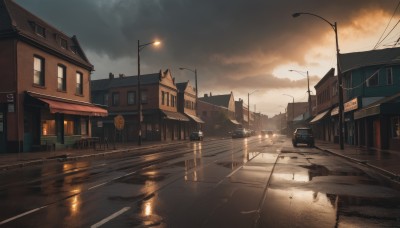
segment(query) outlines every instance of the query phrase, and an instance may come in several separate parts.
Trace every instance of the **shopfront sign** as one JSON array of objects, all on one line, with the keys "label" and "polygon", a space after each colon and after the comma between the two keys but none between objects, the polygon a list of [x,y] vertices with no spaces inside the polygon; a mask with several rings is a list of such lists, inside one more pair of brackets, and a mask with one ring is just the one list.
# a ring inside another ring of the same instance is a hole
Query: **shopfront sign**
[{"label": "shopfront sign", "polygon": [[344,112],[347,112],[355,110],[359,108],[359,105],[358,98],[355,98],[349,101],[344,104]]}]

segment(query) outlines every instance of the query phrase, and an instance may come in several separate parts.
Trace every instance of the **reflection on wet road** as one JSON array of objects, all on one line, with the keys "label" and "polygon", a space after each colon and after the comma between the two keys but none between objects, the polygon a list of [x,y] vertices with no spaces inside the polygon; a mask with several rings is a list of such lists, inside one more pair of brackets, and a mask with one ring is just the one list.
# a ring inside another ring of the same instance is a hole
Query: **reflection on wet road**
[{"label": "reflection on wet road", "polygon": [[1,173],[0,188],[0,199],[5,210],[0,210],[0,225],[16,227],[41,227],[45,226],[58,227],[136,227],[140,226],[181,227],[296,227],[381,226],[399,226],[400,218],[400,194],[389,182],[367,168],[355,165],[316,149],[304,147],[293,148],[285,137],[268,138],[258,137],[252,137],[243,139],[224,139],[212,141],[193,142],[160,148],[145,149],[139,153],[120,154],[99,159],[93,159],[32,167]]}]

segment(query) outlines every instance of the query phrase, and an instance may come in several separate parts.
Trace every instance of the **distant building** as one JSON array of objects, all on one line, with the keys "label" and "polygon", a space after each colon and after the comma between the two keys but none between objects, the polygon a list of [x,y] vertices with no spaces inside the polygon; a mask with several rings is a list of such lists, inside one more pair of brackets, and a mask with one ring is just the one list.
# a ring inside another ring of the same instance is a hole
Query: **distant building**
[{"label": "distant building", "polygon": [[185,136],[189,136],[191,132],[195,130],[202,130],[203,126],[205,122],[199,117],[198,116],[196,108],[196,92],[195,88],[190,85],[189,80],[188,82],[176,83],[176,86],[178,90],[178,111],[181,113],[185,114],[190,120],[191,121],[187,124]]},{"label": "distant building", "polygon": [[98,116],[107,116],[107,111],[90,103],[90,89],[89,80],[93,67],[87,58],[76,37],[67,35],[29,12],[11,0],[0,0],[0,71],[1,75],[0,92],[0,152],[30,151],[48,149],[60,149],[73,146],[83,137],[90,137],[90,118]]},{"label": "distant building", "polygon": [[316,138],[338,143],[339,141],[339,128],[338,119],[335,121],[338,115],[334,112],[332,116],[332,110],[338,106],[338,91],[337,78],[334,74],[335,69],[331,68],[325,75],[314,87],[316,91],[317,101],[317,108],[316,106],[317,115],[309,122],[313,127]]},{"label": "distant building", "polygon": [[213,135],[226,136],[230,132],[241,125],[235,118],[235,103],[232,91],[230,94],[219,95],[205,94],[203,98],[199,98],[198,109],[201,119],[205,120],[204,130],[207,135]]},{"label": "distant building", "polygon": [[[141,99],[142,107],[141,128],[143,140],[160,140],[164,141],[179,140],[188,138],[188,124],[190,120],[188,116],[182,113],[178,112],[178,90],[176,86],[175,81],[171,74],[170,69],[166,71],[152,74],[140,75],[141,89]],[[138,81],[138,76],[120,76],[116,78],[111,72],[108,79],[91,80],[92,88],[92,99],[94,103],[100,104],[108,106],[109,117],[104,120],[102,128],[94,124],[94,128],[93,132],[100,137],[104,137],[110,140],[114,140],[122,142],[133,142],[138,140],[139,130],[138,93],[137,89]],[[122,115],[125,121],[124,129],[120,131],[116,131],[114,126],[113,119],[118,115]],[[187,97],[187,101],[191,102],[190,107],[185,109],[189,113],[193,114],[193,110],[195,99]]]}]

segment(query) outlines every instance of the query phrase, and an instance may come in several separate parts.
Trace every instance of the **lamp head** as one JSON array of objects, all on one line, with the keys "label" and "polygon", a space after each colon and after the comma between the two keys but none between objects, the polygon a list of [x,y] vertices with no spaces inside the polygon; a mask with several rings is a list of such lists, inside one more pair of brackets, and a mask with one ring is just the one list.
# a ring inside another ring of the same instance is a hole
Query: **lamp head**
[{"label": "lamp head", "polygon": [[293,18],[298,17],[302,14],[299,13],[296,13],[292,14],[292,16]]},{"label": "lamp head", "polygon": [[178,69],[182,70],[186,69],[181,67]]},{"label": "lamp head", "polygon": [[156,46],[157,46],[161,44],[161,42],[160,41],[156,41],[152,44]]}]

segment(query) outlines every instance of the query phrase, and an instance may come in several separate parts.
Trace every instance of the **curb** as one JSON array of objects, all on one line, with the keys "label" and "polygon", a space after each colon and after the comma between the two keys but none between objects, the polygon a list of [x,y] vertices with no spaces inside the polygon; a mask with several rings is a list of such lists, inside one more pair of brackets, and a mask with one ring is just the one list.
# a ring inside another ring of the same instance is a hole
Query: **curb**
[{"label": "curb", "polygon": [[373,169],[377,171],[391,180],[395,182],[397,183],[395,184],[400,184],[400,176],[396,174],[382,168],[369,164],[368,161],[363,160],[359,160],[342,154],[331,151],[330,150],[321,148],[317,146],[314,147],[322,151],[324,151],[330,153],[339,157],[341,157],[353,162],[366,166]]}]

